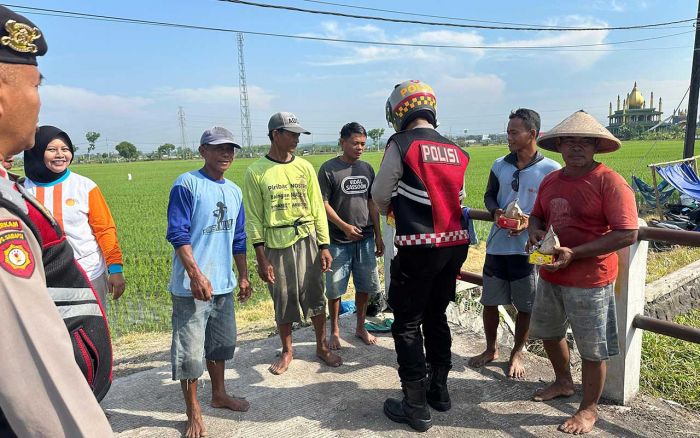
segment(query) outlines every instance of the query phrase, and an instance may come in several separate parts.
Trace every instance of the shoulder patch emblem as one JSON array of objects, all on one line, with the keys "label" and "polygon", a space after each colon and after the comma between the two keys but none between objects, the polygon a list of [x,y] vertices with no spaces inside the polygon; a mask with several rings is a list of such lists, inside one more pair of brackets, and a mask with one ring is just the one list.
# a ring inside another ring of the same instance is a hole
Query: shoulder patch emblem
[{"label": "shoulder patch emblem", "polygon": [[[18,234],[16,238],[6,240],[0,244],[0,266],[10,274],[24,278],[30,278],[34,272],[35,264],[35,259],[24,236],[24,233],[11,233]],[[6,235],[5,237],[10,237]]]},{"label": "shoulder patch emblem", "polygon": [[7,218],[9,219],[0,219],[0,233],[11,230],[22,231],[22,227],[18,219]]}]

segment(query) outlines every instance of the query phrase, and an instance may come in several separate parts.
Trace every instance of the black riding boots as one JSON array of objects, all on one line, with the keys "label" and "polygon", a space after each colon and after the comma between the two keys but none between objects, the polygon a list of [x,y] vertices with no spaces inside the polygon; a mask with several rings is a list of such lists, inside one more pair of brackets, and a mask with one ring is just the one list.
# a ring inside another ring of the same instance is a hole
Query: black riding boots
[{"label": "black riding boots", "polygon": [[436,410],[441,412],[448,411],[451,407],[451,402],[447,386],[447,379],[451,366],[445,366],[428,364],[428,372],[429,386],[427,392],[427,403]]},{"label": "black riding boots", "polygon": [[428,383],[426,378],[416,381],[402,382],[402,387],[404,394],[403,400],[391,398],[387,399],[384,404],[384,414],[394,422],[409,424],[413,429],[423,432],[428,430],[432,425],[431,414],[427,404],[426,392]]}]

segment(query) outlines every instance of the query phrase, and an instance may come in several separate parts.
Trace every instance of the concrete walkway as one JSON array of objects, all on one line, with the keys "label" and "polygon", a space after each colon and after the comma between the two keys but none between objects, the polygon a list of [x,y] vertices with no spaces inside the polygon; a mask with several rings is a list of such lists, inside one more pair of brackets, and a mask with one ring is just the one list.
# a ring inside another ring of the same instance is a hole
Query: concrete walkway
[{"label": "concrete walkway", "polygon": [[[312,328],[305,328],[294,332],[295,358],[288,372],[281,376],[275,376],[266,371],[280,345],[277,337],[247,343],[239,348],[226,373],[228,391],[247,398],[251,405],[248,413],[238,413],[212,408],[208,405],[211,387],[206,375],[199,395],[210,437],[303,437],[418,436],[407,426],[391,422],[382,413],[382,403],[388,396],[399,396],[399,382],[395,367],[395,356],[391,334],[382,334],[377,346],[366,346],[353,336],[354,318],[340,318],[346,347],[340,352],[346,364],[335,369],[322,365],[315,359]],[[564,437],[555,427],[576,411],[580,398],[578,394],[568,399],[541,403],[530,402],[531,393],[553,379],[548,361],[528,354],[528,378],[522,382],[504,378],[504,359],[478,371],[465,366],[469,357],[479,353],[483,346],[482,337],[453,326],[453,370],[448,381],[454,407],[447,413],[433,412],[434,425],[424,436],[457,437],[488,436],[501,437]],[[171,380],[170,366],[135,373],[116,380],[102,405],[108,413],[113,428],[118,437],[178,437],[183,434],[186,417],[179,383]],[[639,397],[631,408],[608,405],[602,406],[598,427],[590,436],[692,436],[700,429],[700,419],[697,415],[657,400]],[[501,357],[508,358],[508,351],[501,351]]]}]

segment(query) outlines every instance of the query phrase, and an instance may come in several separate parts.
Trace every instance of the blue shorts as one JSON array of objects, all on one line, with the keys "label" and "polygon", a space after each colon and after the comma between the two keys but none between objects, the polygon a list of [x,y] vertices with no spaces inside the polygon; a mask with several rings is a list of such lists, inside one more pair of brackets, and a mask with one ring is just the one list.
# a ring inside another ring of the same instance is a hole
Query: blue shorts
[{"label": "blue shorts", "polygon": [[173,304],[172,323],[173,332],[171,349],[172,375],[172,380],[197,379],[202,375],[204,370],[203,360],[222,361],[233,359],[237,335],[234,308],[234,297],[232,292],[225,294],[213,295],[210,301],[196,300],[192,297],[182,297],[171,294]]},{"label": "blue shorts", "polygon": [[373,237],[369,237],[360,241],[343,244],[331,244],[329,249],[333,259],[331,267],[332,271],[326,273],[326,298],[331,299],[338,299],[346,292],[351,274],[356,292],[365,293],[373,295],[379,293],[380,288],[375,251],[375,241]]},{"label": "blue shorts", "polygon": [[529,335],[530,339],[561,340],[566,334],[567,326],[570,324],[576,344],[582,359],[590,361],[602,361],[619,354],[615,301],[613,289],[613,284],[599,287],[587,288],[579,288],[552,284],[540,278],[531,317]]},{"label": "blue shorts", "polygon": [[495,306],[512,304],[519,312],[531,313],[538,278],[537,271],[528,261],[528,256],[522,255],[497,255],[487,254],[483,269],[483,290],[480,302],[485,306]]}]

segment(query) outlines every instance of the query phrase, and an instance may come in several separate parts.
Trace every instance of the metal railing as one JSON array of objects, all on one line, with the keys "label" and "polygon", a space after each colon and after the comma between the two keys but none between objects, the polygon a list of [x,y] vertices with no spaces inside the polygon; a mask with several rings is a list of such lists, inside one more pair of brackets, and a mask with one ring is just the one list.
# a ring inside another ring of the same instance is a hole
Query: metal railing
[{"label": "metal railing", "polygon": [[[617,251],[619,267],[615,288],[618,337],[620,354],[611,358],[607,366],[608,371],[603,396],[610,400],[628,405],[639,391],[642,348],[642,335],[644,330],[700,344],[700,330],[671,322],[643,316],[646,300],[644,295],[647,264],[648,241],[700,247],[700,232],[681,231],[649,227],[641,219],[637,242]],[[394,230],[384,222],[382,233],[385,244],[385,288],[389,288],[390,278],[390,263],[386,262],[394,257]],[[458,279],[472,284],[483,285],[482,276],[476,273],[461,271]],[[493,222],[492,214],[485,210],[471,209],[469,215],[474,220]]]},{"label": "metal railing", "polygon": [[[695,328],[638,314],[633,317],[632,325],[636,328],[679,339],[700,344],[700,329]],[[644,240],[662,242],[687,246],[700,247],[700,232],[675,230],[644,226],[640,226],[638,233],[638,241]],[[461,270],[459,279],[474,284],[483,285],[482,275]],[[471,209],[468,214],[474,220],[493,222],[493,217],[488,211]]]}]

